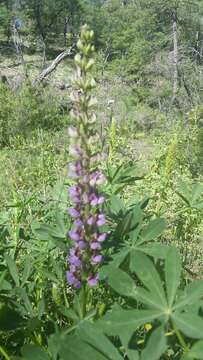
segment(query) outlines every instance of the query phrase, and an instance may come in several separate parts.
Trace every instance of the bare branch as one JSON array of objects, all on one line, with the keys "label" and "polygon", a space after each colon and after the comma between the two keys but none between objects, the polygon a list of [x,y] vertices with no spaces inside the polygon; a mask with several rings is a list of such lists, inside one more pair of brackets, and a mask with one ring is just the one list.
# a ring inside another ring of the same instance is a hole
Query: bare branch
[{"label": "bare branch", "polygon": [[49,66],[45,69],[33,80],[32,85],[35,86],[36,86],[46,78],[50,73],[54,71],[61,61],[72,54],[73,47],[70,48],[63,52],[58,55]]}]

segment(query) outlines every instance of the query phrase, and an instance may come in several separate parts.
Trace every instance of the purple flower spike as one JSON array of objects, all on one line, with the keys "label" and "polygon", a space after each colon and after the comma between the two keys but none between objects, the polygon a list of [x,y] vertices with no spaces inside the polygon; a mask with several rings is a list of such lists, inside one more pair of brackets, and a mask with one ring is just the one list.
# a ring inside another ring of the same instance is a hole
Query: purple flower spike
[{"label": "purple flower spike", "polygon": [[97,255],[92,257],[92,262],[93,264],[97,264],[101,263],[103,258],[102,259],[102,255]]},{"label": "purple flower spike", "polygon": [[90,246],[92,248],[90,249],[96,250],[100,250],[101,248],[101,244],[98,242],[92,242]]},{"label": "purple flower spike", "polygon": [[99,278],[99,274],[98,273],[93,277],[89,277],[87,281],[88,281],[88,284],[92,287],[96,286],[98,284]]},{"label": "purple flower spike", "polygon": [[90,61],[93,50],[92,43],[92,35],[83,36],[87,30],[84,26],[81,35],[81,43],[87,44],[90,51],[86,52],[86,45],[78,50],[82,61],[76,62],[76,75],[73,81],[73,92],[70,99],[73,103],[71,115],[74,127],[71,126],[68,131],[70,139],[69,146],[69,153],[73,159],[69,166],[69,177],[75,181],[69,189],[69,197],[72,204],[68,211],[72,218],[73,226],[69,232],[69,236],[74,242],[74,247],[70,250],[67,258],[68,262],[69,270],[66,275],[68,281],[73,287],[77,289],[86,284],[89,286],[96,286],[99,280],[99,275],[95,273],[99,267],[102,260],[102,242],[105,241],[107,234],[101,231],[102,227],[106,222],[105,214],[102,213],[102,205],[105,201],[105,197],[100,190],[100,186],[107,180],[99,168],[100,164],[105,156],[96,150],[101,148],[98,143],[99,139],[98,129],[96,115],[91,104],[92,96],[89,91],[89,88],[83,86],[90,77],[87,70],[82,64]]},{"label": "purple flower spike", "polygon": [[98,242],[102,242],[106,240],[107,234],[108,233],[102,233],[98,235],[97,240]]},{"label": "purple flower spike", "polygon": [[80,216],[80,213],[74,208],[69,208],[68,211],[70,215],[74,218],[76,218]]},{"label": "purple flower spike", "polygon": [[100,214],[99,213],[98,218],[96,222],[97,226],[100,226],[98,227],[105,225],[106,221],[105,216],[104,214]]},{"label": "purple flower spike", "polygon": [[69,236],[72,240],[77,241],[81,240],[81,237],[76,231],[72,230],[70,231],[69,232]]}]

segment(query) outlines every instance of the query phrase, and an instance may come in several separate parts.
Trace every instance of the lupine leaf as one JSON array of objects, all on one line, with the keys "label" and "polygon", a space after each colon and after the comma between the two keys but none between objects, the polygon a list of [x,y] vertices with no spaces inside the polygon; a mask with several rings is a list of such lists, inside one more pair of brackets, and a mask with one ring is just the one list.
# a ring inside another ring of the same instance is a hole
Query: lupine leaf
[{"label": "lupine leaf", "polygon": [[23,287],[28,279],[30,275],[32,268],[32,262],[30,257],[27,257],[25,262],[24,267],[21,283],[22,288]]},{"label": "lupine leaf", "polygon": [[172,318],[174,322],[178,328],[180,330],[187,336],[191,338],[198,339],[202,338],[203,336],[203,318],[202,318],[199,316],[193,314],[187,313],[174,313],[172,316]]},{"label": "lupine leaf", "polygon": [[147,343],[147,345],[141,354],[141,359],[139,360],[159,360],[161,356],[165,351],[167,346],[166,338],[162,327],[160,327],[158,328],[152,332]]},{"label": "lupine leaf", "polygon": [[83,342],[79,336],[73,335],[68,335],[67,337],[62,339],[60,348],[59,353],[63,360],[67,359],[70,360],[82,360],[86,359],[91,360],[110,360],[112,359],[106,356],[105,356],[103,352],[101,352],[94,348],[94,346],[90,344]]},{"label": "lupine leaf", "polygon": [[121,342],[125,349],[125,354],[127,354],[128,359],[131,360],[139,360],[139,354],[136,350],[129,347],[129,343],[133,334],[133,332],[128,330],[129,329],[121,329],[119,333],[119,335]]},{"label": "lupine leaf", "polygon": [[188,354],[187,353],[188,359],[195,359],[202,360],[203,358],[203,340],[199,340],[201,341],[197,341],[192,347]]},{"label": "lupine leaf", "polygon": [[175,309],[183,307],[183,308],[187,305],[191,305],[197,302],[202,296],[203,298],[203,280],[198,280],[194,281],[187,286],[184,291],[179,297],[176,302],[173,308]]},{"label": "lupine leaf", "polygon": [[125,329],[134,331],[140,326],[155,319],[160,317],[161,313],[160,311],[156,310],[126,310],[121,309],[117,310],[114,310],[110,313],[108,313],[100,320],[94,325],[99,328],[109,335],[119,335],[120,330]]},{"label": "lupine leaf", "polygon": [[106,356],[107,359],[116,360],[122,360],[122,358],[115,347],[111,342],[99,329],[95,329],[95,327],[89,323],[88,324],[87,322],[82,324],[80,333],[81,337],[84,342],[89,344]]},{"label": "lupine leaf", "polygon": [[21,286],[20,285],[18,272],[15,262],[9,255],[5,255],[5,257],[10,273],[10,274],[12,277],[17,287]]},{"label": "lupine leaf", "polygon": [[35,345],[25,345],[22,349],[22,353],[23,357],[27,360],[51,360],[48,354],[44,349],[39,346]]},{"label": "lupine leaf", "polygon": [[144,254],[140,252],[136,251],[132,251],[131,254],[130,263],[130,267],[131,271],[135,272],[138,277],[142,282],[145,287],[150,291],[157,300],[158,304],[162,305],[163,307],[167,307],[167,303],[166,299],[161,280],[157,271],[151,260]]},{"label": "lupine leaf", "polygon": [[174,301],[176,293],[178,287],[180,282],[181,270],[181,265],[180,256],[178,251],[175,247],[171,247],[168,252],[167,255],[165,262],[165,276],[167,295],[169,307],[171,307]]},{"label": "lupine leaf", "polygon": [[124,296],[135,297],[135,294],[136,288],[134,280],[125,272],[119,269],[114,269],[114,271],[112,270],[108,277],[108,282],[111,287],[118,293]]},{"label": "lupine leaf", "polygon": [[153,257],[160,259],[164,259],[168,256],[167,255],[169,248],[168,246],[160,244],[161,243],[151,243],[153,244],[149,244],[138,246],[137,249],[138,250],[145,253],[146,254]]},{"label": "lupine leaf", "polygon": [[144,229],[140,235],[140,239],[138,243],[140,244],[145,242],[150,241],[156,238],[162,234],[166,227],[166,223],[165,219],[161,218],[157,219],[156,219],[150,222],[148,226]]}]

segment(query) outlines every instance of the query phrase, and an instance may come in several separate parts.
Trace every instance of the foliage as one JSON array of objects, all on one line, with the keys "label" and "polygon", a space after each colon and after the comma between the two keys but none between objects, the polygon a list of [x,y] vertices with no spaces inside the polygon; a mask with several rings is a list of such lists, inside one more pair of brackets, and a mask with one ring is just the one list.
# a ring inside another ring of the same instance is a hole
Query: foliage
[{"label": "foliage", "polygon": [[0,138],[0,145],[4,146],[9,144],[12,137],[17,136],[27,137],[33,131],[39,129],[53,130],[53,129],[57,130],[67,122],[67,115],[62,113],[56,101],[50,92],[43,89],[35,89],[29,84],[23,87],[19,92],[15,94],[5,85],[0,85],[0,99],[1,103],[0,116],[1,131]]},{"label": "foliage", "polygon": [[[194,182],[190,159],[184,147],[188,133],[193,136],[197,129],[196,125],[186,129],[182,126],[176,126],[165,136],[156,135],[157,146],[155,156],[145,174],[127,153],[124,159],[119,152],[123,146],[132,151],[130,141],[136,139],[129,131],[120,135],[118,127],[113,120],[110,131],[110,152],[108,161],[101,166],[106,172],[107,183],[101,185],[101,191],[105,194],[106,202],[102,207],[108,220],[101,230],[108,233],[108,238],[102,251],[105,260],[100,270],[100,284],[95,288],[90,288],[86,295],[84,312],[84,293],[68,286],[65,277],[65,256],[72,245],[66,234],[71,226],[71,220],[67,214],[67,187],[73,184],[64,177],[63,170],[67,161],[67,137],[62,138],[63,131],[56,133],[50,131],[58,128],[58,109],[48,101],[48,94],[41,89],[37,92],[28,86],[13,96],[8,88],[3,86],[0,92],[3,105],[0,110],[2,122],[2,138],[10,139],[10,148],[2,149],[2,168],[6,162],[8,184],[12,189],[5,195],[0,214],[0,338],[0,353],[4,359],[44,360],[87,359],[133,359],[137,360],[182,359],[203,359],[203,324],[202,313],[203,283],[199,266],[198,270],[200,279],[193,279],[194,275],[188,277],[188,263],[181,244],[194,245],[194,232],[200,232],[202,217],[203,190],[201,177]],[[20,125],[23,132],[39,129],[29,138],[10,138],[11,131],[19,131]],[[15,119],[12,129],[8,124],[12,124],[11,119]],[[45,110],[48,117],[42,121]],[[9,179],[11,175],[14,179],[12,184]],[[118,6],[116,1],[112,11]],[[29,146],[29,157],[26,150]],[[178,245],[180,251],[173,245]]]}]

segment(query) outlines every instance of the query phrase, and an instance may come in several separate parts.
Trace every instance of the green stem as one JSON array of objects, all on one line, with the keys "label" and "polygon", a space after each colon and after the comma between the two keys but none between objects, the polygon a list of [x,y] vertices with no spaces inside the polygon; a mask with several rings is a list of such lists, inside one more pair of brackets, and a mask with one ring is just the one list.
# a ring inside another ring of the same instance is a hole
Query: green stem
[{"label": "green stem", "polygon": [[3,348],[0,346],[0,352],[4,357],[6,360],[10,360],[10,358]]},{"label": "green stem", "polygon": [[186,353],[190,350],[189,349],[183,337],[178,329],[174,323],[173,321],[173,327],[176,335],[180,343],[180,344],[182,347],[184,351],[184,353]]},{"label": "green stem", "polygon": [[82,286],[82,292],[81,297],[82,305],[81,303],[82,307],[82,318],[84,319],[86,315],[87,301],[87,289],[85,281]]}]

